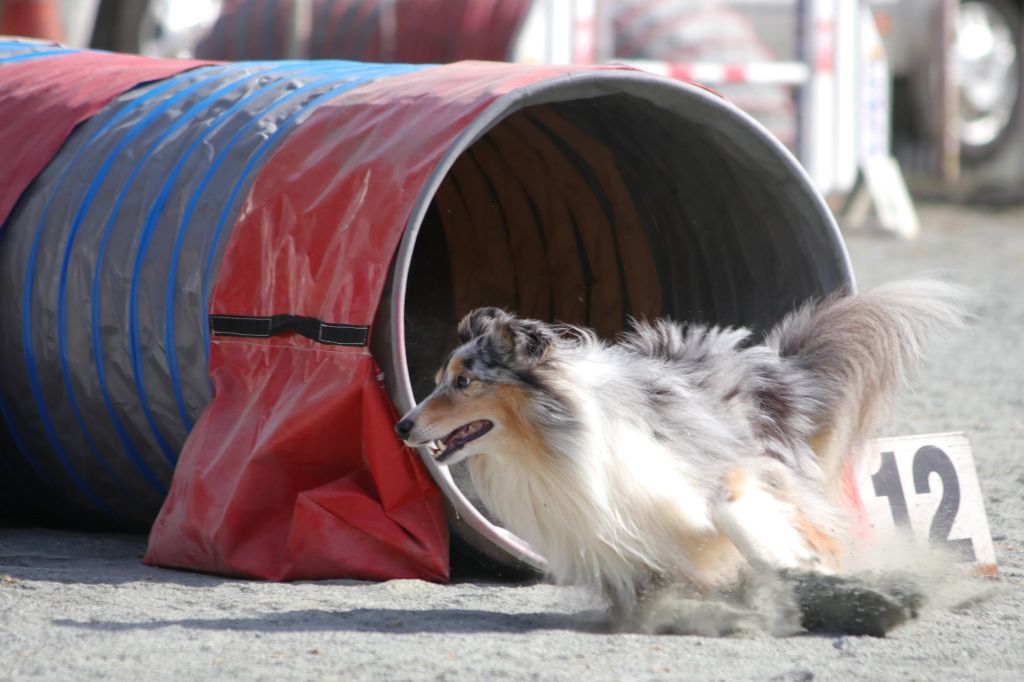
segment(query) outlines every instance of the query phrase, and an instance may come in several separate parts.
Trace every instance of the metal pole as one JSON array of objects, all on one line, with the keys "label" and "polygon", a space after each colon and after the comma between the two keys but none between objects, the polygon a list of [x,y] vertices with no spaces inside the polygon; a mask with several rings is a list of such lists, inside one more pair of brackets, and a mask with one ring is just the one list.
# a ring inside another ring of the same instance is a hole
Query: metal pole
[{"label": "metal pole", "polygon": [[808,0],[796,0],[794,10],[795,14],[794,29],[795,61],[805,64],[808,69],[808,76],[803,85],[795,88],[794,95],[796,112],[794,150],[801,163],[806,167],[809,156],[807,146],[809,137],[805,130],[805,126],[809,124],[810,118],[807,110],[810,105],[810,91],[812,87],[813,73],[813,66],[811,59],[813,52],[813,45],[809,44],[813,31],[813,27],[808,25]]},{"label": "metal pole", "polygon": [[287,57],[291,59],[301,59],[306,57],[309,49],[308,43],[311,33],[313,17],[312,0],[293,0],[289,14],[289,29],[287,33],[288,39],[286,51]]}]

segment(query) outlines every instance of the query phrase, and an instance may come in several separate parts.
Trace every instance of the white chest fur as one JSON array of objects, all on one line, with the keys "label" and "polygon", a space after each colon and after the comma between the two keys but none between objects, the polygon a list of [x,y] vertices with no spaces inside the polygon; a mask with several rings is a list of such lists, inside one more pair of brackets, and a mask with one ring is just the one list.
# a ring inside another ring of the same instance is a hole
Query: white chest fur
[{"label": "white chest fur", "polygon": [[584,585],[599,590],[630,590],[640,576],[663,575],[703,584],[708,582],[695,556],[715,543],[716,532],[710,520],[708,493],[676,455],[646,435],[625,425],[610,424],[611,428],[582,437],[574,453],[524,453],[478,456],[469,461],[474,482],[485,503],[509,529],[525,539],[548,560],[550,573],[559,583]]}]

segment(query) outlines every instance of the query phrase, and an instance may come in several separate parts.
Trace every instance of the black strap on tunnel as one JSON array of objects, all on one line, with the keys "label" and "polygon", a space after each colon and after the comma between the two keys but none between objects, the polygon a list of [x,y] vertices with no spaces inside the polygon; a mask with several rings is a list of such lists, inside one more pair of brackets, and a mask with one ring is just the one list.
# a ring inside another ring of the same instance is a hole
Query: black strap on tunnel
[{"label": "black strap on tunnel", "polygon": [[265,338],[288,332],[296,333],[318,342],[333,345],[361,347],[367,345],[369,326],[326,323],[311,317],[282,314],[267,317],[247,316],[211,315],[209,319],[211,334],[219,336],[236,336]]}]

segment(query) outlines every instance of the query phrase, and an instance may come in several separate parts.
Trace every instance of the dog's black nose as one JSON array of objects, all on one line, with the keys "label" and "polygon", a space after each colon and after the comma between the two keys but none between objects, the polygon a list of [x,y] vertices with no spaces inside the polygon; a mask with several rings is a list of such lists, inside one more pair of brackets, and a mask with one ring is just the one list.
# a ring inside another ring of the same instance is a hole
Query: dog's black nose
[{"label": "dog's black nose", "polygon": [[407,440],[414,426],[414,422],[408,419],[403,419],[397,423],[395,427],[395,431],[402,440]]}]

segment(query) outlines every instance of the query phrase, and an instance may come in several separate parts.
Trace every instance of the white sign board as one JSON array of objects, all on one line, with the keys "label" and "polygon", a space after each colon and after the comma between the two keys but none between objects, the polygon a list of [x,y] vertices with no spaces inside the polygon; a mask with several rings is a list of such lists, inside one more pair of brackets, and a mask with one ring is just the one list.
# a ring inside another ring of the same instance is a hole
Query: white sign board
[{"label": "white sign board", "polygon": [[967,438],[962,432],[877,439],[865,444],[854,473],[870,533],[879,543],[898,535],[896,531],[909,529],[914,536],[933,545],[949,549],[964,561],[977,564],[980,572],[993,575],[997,570],[993,545],[973,457]]},{"label": "white sign board", "polygon": [[868,191],[873,200],[879,225],[901,238],[908,239],[916,237],[920,231],[920,223],[910,195],[897,161],[892,156],[874,156],[863,161],[862,168]]}]

